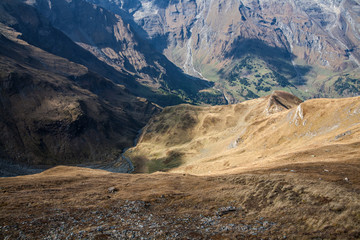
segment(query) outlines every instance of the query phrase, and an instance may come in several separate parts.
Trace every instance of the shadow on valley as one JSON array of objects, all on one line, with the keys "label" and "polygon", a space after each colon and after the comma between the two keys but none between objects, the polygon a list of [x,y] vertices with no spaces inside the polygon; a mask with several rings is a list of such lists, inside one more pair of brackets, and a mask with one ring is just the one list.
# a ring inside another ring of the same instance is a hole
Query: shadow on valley
[{"label": "shadow on valley", "polygon": [[179,167],[183,162],[183,159],[184,153],[183,153],[176,151],[168,151],[165,157],[154,159],[148,160],[146,157],[142,156],[136,156],[132,158],[132,160],[134,164],[134,169],[135,167],[134,173],[153,173],[158,171],[163,172],[165,172],[173,168]]},{"label": "shadow on valley", "polygon": [[0,158],[0,177],[13,177],[40,173],[43,171],[47,170],[47,168],[42,169],[39,167],[28,166],[28,165],[17,163],[14,162],[9,160],[5,160]]},{"label": "shadow on valley", "polygon": [[[265,61],[269,68],[280,75],[276,76],[279,82],[279,85],[283,87],[291,84],[296,85],[306,85],[306,79],[303,77],[311,71],[311,66],[301,66],[297,65],[296,67],[292,64],[292,60],[293,60],[297,57],[284,48],[270,46],[265,42],[261,40],[257,39],[244,39],[239,37],[238,39],[233,42],[231,49],[225,54],[225,58],[242,59],[247,56],[252,55],[257,57]],[[291,78],[291,82],[287,81]]]}]

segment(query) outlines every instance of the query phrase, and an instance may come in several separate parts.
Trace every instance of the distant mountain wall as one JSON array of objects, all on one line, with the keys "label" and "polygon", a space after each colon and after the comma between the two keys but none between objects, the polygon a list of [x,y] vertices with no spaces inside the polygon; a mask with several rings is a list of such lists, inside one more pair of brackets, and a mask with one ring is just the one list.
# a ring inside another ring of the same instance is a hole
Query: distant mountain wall
[{"label": "distant mountain wall", "polygon": [[[124,15],[132,19],[141,30],[140,35],[146,37],[157,49],[165,54],[170,60],[189,74],[214,81],[217,89],[220,89],[233,102],[265,95],[275,89],[286,89],[304,98],[354,96],[360,93],[358,85],[360,58],[360,20],[359,22],[360,6],[358,1],[348,0],[297,1],[293,0],[261,0],[257,1],[217,0],[152,1],[142,0],[134,1],[88,0],[118,14]],[[342,91],[345,87],[348,91]]]}]

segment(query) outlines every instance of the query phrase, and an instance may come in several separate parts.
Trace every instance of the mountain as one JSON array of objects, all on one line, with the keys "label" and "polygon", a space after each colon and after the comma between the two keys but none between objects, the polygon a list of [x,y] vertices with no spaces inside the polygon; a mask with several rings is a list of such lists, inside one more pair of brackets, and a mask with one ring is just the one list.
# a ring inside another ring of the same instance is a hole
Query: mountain
[{"label": "mountain", "polygon": [[[216,104],[224,104],[225,100],[221,92],[211,89],[212,83],[186,74],[163,55],[151,47],[147,41],[139,37],[130,24],[124,21],[122,17],[106,10],[106,9],[82,0],[75,0],[71,1],[61,0],[37,0],[35,1],[24,1],[37,9],[41,15],[45,18],[57,29],[63,32],[73,41],[84,49],[88,51],[105,65],[110,66],[116,70],[130,75],[139,83],[140,87],[134,88],[130,88],[136,95],[145,97],[161,105],[171,105],[186,102],[197,104],[202,102]],[[114,82],[118,82],[117,76],[108,76]]]},{"label": "mountain", "polygon": [[[243,2],[193,1],[109,1],[57,0],[15,1],[5,0],[0,3],[2,104],[1,122],[4,134],[2,138],[2,157],[37,164],[83,162],[89,159],[111,159],[124,148],[130,146],[138,131],[144,126],[151,115],[159,111],[159,107],[140,97],[146,97],[162,105],[170,105],[184,102],[222,104],[256,97],[265,94],[274,88],[287,89],[306,99],[306,87],[317,86],[317,96],[323,94],[320,90],[327,86],[328,94],[346,96],[356,94],[358,83],[356,75],[358,58],[357,41],[357,1],[318,1],[314,3],[285,1],[279,3],[284,12],[280,15],[272,1]],[[192,148],[179,151],[177,144],[184,144],[198,136],[192,127],[198,124],[198,111],[229,111],[233,106],[200,108],[180,105],[171,109],[171,116],[166,116],[167,110],[159,115],[159,126],[152,130],[153,138],[145,130],[144,137],[158,144],[150,151],[159,151],[160,156],[176,159],[176,166],[185,155],[197,154],[198,147],[208,143],[195,142]],[[276,91],[272,97],[262,98],[252,107],[252,113],[259,118],[263,117],[264,104],[269,106],[266,114],[295,106],[301,100]],[[182,70],[201,78],[200,67],[209,66],[215,60],[219,79],[213,79],[214,83],[185,74]],[[230,115],[228,120],[218,120],[224,124],[210,131],[214,136],[200,133],[201,138],[217,139],[218,135],[237,122]],[[315,68],[322,69],[322,84],[318,80],[299,82],[299,69],[314,75]],[[208,113],[204,113],[205,124],[217,126],[217,120],[207,117]],[[303,46],[304,40],[301,36],[318,40]],[[161,142],[157,143],[159,131],[163,133]],[[251,126],[253,120],[246,119],[244,124]],[[179,68],[158,51],[164,52]],[[346,44],[347,54],[340,54]],[[334,71],[329,79],[326,71]],[[146,151],[148,158],[153,158],[153,154]],[[252,75],[260,81],[250,80]],[[233,95],[235,88],[239,95]],[[171,143],[167,138],[173,136]],[[297,63],[302,60],[302,66]]]},{"label": "mountain", "polygon": [[[18,1],[6,0],[0,3],[0,67],[1,71],[0,80],[0,127],[1,131],[0,142],[0,159],[28,165],[45,165],[68,164],[111,161],[118,157],[124,148],[131,146],[138,132],[146,123],[150,116],[160,110],[158,106],[144,99],[132,95],[126,87],[118,84],[89,69],[94,64],[94,70],[106,65],[73,42],[65,35],[51,26],[35,9]],[[125,82],[133,80],[127,73],[123,73],[112,70],[117,74],[119,82]]]},{"label": "mountain", "polygon": [[306,163],[326,161],[334,162],[359,159],[360,133],[359,121],[360,107],[360,97],[337,99],[314,99],[303,102],[293,95],[282,91],[276,91],[269,96],[232,105],[205,107],[182,105],[165,108],[161,113],[153,117],[145,127],[137,145],[127,151],[126,155],[132,159],[138,166],[138,171],[149,172],[173,169],[172,172],[177,172],[195,174],[222,174],[237,173],[262,168],[273,168],[296,163]]},{"label": "mountain", "polygon": [[231,103],[267,95],[273,90],[280,89],[293,92],[303,98],[320,97],[351,97],[359,94],[360,39],[359,2],[352,0],[322,0],[314,1],[302,0],[298,1],[292,0],[261,0],[257,1],[249,0],[240,1],[230,0],[226,1],[216,0],[211,1],[201,0],[168,1],[128,0],[118,1],[110,0],[87,0],[102,6],[109,10],[133,20],[140,35],[149,40],[158,51],[162,52],[175,64],[189,74],[215,82],[215,88],[221,90]]},{"label": "mountain", "polygon": [[[223,0],[0,0],[0,239],[360,239],[360,104],[359,89],[359,5],[357,0],[279,0]],[[318,96],[344,97],[300,100]],[[125,174],[133,171],[152,174]]]}]

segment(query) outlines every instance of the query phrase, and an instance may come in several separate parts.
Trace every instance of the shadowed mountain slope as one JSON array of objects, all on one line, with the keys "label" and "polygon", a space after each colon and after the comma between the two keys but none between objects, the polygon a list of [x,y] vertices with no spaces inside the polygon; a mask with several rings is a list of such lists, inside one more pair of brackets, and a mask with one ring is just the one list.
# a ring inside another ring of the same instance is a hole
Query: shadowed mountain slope
[{"label": "shadowed mountain slope", "polygon": [[[209,82],[186,74],[163,55],[152,48],[146,40],[139,38],[137,33],[119,16],[102,8],[82,0],[64,1],[66,0],[53,0],[49,1],[41,0],[37,0],[31,3],[39,12],[43,16],[56,28],[63,32],[73,41],[83,48],[90,52],[104,64],[110,66],[116,70],[121,72],[125,72],[142,85],[146,87],[132,88],[131,90],[138,95],[149,99],[162,105],[171,105],[185,102],[194,103],[199,103],[203,102],[217,104],[226,103],[221,93],[216,91],[204,92],[200,90],[210,88],[213,84]],[[106,76],[117,83],[117,77]]]},{"label": "shadowed mountain slope", "polygon": [[[158,107],[144,99],[131,95],[124,86],[116,84],[109,80],[89,70],[84,66],[46,52],[19,39],[20,33],[11,28],[0,24],[0,67],[1,71],[0,80],[0,127],[1,131],[0,142],[0,158],[5,159],[10,159],[16,162],[34,165],[72,164],[85,162],[110,161],[118,157],[123,148],[131,146],[138,130],[142,128],[152,114],[158,111]],[[62,38],[58,38],[58,44],[63,44]]]}]

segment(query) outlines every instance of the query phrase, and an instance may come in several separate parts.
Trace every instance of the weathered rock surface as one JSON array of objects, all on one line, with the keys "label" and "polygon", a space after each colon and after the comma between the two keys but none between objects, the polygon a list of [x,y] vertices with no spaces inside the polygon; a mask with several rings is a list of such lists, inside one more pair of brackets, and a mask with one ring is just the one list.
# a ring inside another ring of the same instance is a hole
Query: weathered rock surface
[{"label": "weathered rock surface", "polygon": [[[145,31],[147,36],[158,50],[164,52],[169,59],[186,72],[192,75],[209,79],[218,82],[218,86],[233,103],[237,97],[248,98],[253,98],[258,95],[262,96],[271,90],[279,88],[297,89],[303,97],[324,96],[353,96],[359,93],[359,88],[353,89],[353,78],[358,79],[356,74],[359,70],[360,54],[359,46],[360,42],[359,2],[351,0],[315,1],[303,0],[299,1],[287,0],[276,1],[272,0],[250,1],[220,0],[150,1],[146,0],[132,1],[89,0],[119,14],[124,11]],[[249,56],[256,61],[249,64],[253,69],[257,64],[262,66],[254,72],[249,69],[245,69],[241,72],[237,71],[242,60],[245,56]],[[352,89],[347,92],[341,91],[343,84]],[[350,71],[350,76],[344,78],[342,74]],[[340,79],[336,87],[332,86],[337,79]],[[244,77],[250,84],[244,83]],[[259,69],[266,69],[265,73]]]},{"label": "weathered rock surface", "polygon": [[[196,103],[205,102],[218,104],[225,103],[220,93],[215,94],[215,100],[207,99],[200,90],[208,88],[212,86],[212,84],[204,80],[187,75],[179,68],[171,62],[162,54],[151,47],[148,42],[140,37],[141,31],[134,30],[135,26],[126,21],[126,16],[119,16],[101,7],[87,2],[83,0],[75,0],[71,1],[59,0],[45,1],[47,0],[36,0],[31,3],[52,25],[63,32],[73,41],[90,52],[100,60],[118,71],[126,73],[133,76],[138,83],[151,89],[136,88],[132,88],[133,92],[140,96],[146,97],[155,102],[162,105],[170,105],[185,102]],[[116,81],[116,77],[111,79]]]}]

